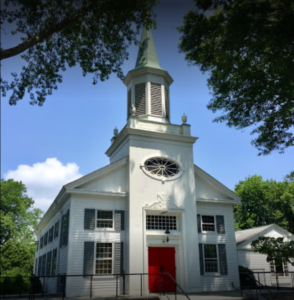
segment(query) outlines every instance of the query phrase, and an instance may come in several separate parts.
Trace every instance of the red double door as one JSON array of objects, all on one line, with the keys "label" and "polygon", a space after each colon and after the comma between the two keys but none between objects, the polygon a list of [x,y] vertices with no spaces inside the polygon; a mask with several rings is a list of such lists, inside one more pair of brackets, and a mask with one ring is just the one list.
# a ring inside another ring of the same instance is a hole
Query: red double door
[{"label": "red double door", "polygon": [[[149,265],[149,270],[148,268],[149,273],[169,273],[176,281],[175,253],[175,248],[165,247],[167,248],[161,247],[149,247],[148,255]],[[175,292],[175,285],[171,278],[167,275],[164,276],[160,275],[149,275],[149,291],[152,293],[159,293],[164,291],[167,292]]]}]

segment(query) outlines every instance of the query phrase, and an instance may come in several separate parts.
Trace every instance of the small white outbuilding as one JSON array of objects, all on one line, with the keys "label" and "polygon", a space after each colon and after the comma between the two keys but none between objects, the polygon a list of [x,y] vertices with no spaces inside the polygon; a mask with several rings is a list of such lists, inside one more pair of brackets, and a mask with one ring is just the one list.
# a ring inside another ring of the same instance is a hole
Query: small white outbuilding
[{"label": "small white outbuilding", "polygon": [[270,263],[266,261],[266,255],[257,253],[255,253],[251,246],[252,242],[262,236],[276,238],[280,237],[284,237],[284,241],[294,240],[294,235],[275,224],[271,224],[269,225],[263,226],[251,229],[243,230],[235,232],[237,246],[238,260],[239,265],[243,266],[250,269],[254,272],[281,272],[276,275],[276,273],[270,274],[255,274],[256,279],[260,281],[262,284],[269,285],[277,285],[277,280],[279,285],[280,286],[294,286],[294,274],[288,273],[286,272],[294,272],[294,267],[289,263],[278,260]]},{"label": "small white outbuilding", "polygon": [[[182,125],[170,124],[170,86],[173,80],[167,71],[160,67],[151,31],[144,28],[135,68],[128,73],[124,81],[127,88],[127,125],[119,132],[115,130],[111,145],[105,154],[110,158],[110,164],[63,187],[37,227],[38,247],[35,259],[35,271],[38,276],[62,274],[73,275],[104,275],[93,279],[92,283],[89,276],[68,278],[66,282],[66,296],[89,296],[90,286],[93,295],[114,295],[117,285],[122,292],[122,276],[116,284],[116,277],[110,274],[131,273],[150,273],[169,272],[186,292],[215,291],[232,289],[232,284],[239,286],[238,267],[233,216],[233,206],[240,203],[240,197],[194,164],[193,157],[193,145],[198,138],[191,136],[186,116],[182,116]],[[144,294],[162,291],[162,276],[142,276],[142,288]],[[126,276],[125,288],[127,294],[139,294],[141,286],[140,275]],[[61,286],[56,280],[47,278],[45,282],[46,292],[54,292]],[[164,290],[173,292],[176,284],[166,278]]]}]

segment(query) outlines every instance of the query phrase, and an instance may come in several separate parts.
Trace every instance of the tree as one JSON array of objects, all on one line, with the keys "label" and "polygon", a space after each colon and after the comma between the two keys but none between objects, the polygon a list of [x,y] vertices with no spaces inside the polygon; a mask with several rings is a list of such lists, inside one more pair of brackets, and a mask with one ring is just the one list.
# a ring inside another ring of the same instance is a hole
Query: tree
[{"label": "tree", "polygon": [[251,134],[257,134],[256,138],[252,140],[252,144],[259,150],[259,155],[266,155],[277,149],[282,154],[286,148],[294,145],[293,127],[294,123],[294,28],[293,24],[294,14],[294,2],[290,0],[207,0],[194,0],[198,9],[188,11],[184,18],[184,24],[177,28],[181,34],[179,47],[180,51],[184,52],[186,60],[192,65],[198,65],[203,72],[209,72],[208,86],[213,90],[212,97],[207,107],[214,112],[221,112],[222,114],[214,119],[215,122],[226,122],[226,125],[237,129],[252,128]]},{"label": "tree", "polygon": [[234,211],[234,216],[236,224],[236,229],[247,229],[274,223],[293,233],[294,233],[294,182],[289,182],[285,181],[281,182],[277,182],[273,180],[268,180],[264,181],[261,176],[256,175],[250,176],[243,181],[240,181],[235,187],[235,191],[241,198],[241,205],[235,206]]},{"label": "tree", "polygon": [[284,180],[289,181],[289,182],[294,181],[294,171],[291,172],[284,177]]},{"label": "tree", "polygon": [[57,88],[58,83],[62,82],[61,70],[65,71],[67,67],[72,67],[79,64],[82,69],[84,77],[87,73],[93,73],[93,84],[108,79],[110,74],[114,72],[120,79],[124,77],[121,67],[124,60],[128,58],[127,48],[133,42],[137,42],[136,37],[139,31],[140,26],[144,23],[147,27],[156,25],[153,16],[153,8],[159,0],[98,0],[65,0],[61,1],[43,0],[39,1],[7,0],[4,3],[5,7],[1,9],[1,25],[13,24],[16,28],[10,33],[19,34],[21,41],[18,45],[9,49],[1,49],[1,60],[20,54],[26,62],[20,74],[12,73],[13,78],[11,82],[1,79],[2,96],[6,96],[6,92],[11,90],[12,94],[9,101],[10,105],[15,105],[18,100],[22,99],[27,91],[30,95],[31,104],[43,105],[47,95],[52,94],[52,90]]},{"label": "tree", "polygon": [[13,240],[13,243],[20,242],[34,252],[35,250],[35,240],[33,230],[39,222],[43,212],[39,209],[33,207],[34,201],[26,195],[26,186],[21,182],[15,181],[12,179],[5,180],[1,179],[0,188],[1,192],[0,213],[1,224],[0,231],[0,247],[2,248],[9,240]]},{"label": "tree", "polygon": [[33,272],[34,261],[34,257],[35,251],[33,253],[27,246],[22,243],[13,241],[13,239],[8,240],[0,249],[0,272],[4,277],[7,272],[9,273],[13,270],[25,275],[31,275]]},{"label": "tree", "polygon": [[277,238],[269,237],[259,237],[259,238],[251,243],[251,245],[254,250],[254,252],[256,252],[267,255],[267,261],[269,262],[281,259],[288,262],[293,266],[294,266],[294,241],[285,241],[284,243],[284,238],[282,237]]}]

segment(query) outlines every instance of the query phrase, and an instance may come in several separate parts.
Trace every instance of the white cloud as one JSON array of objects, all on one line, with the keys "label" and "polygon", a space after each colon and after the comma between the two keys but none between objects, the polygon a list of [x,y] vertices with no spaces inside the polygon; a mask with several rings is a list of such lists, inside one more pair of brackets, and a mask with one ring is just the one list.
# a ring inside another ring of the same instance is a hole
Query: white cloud
[{"label": "white cloud", "polygon": [[45,211],[49,208],[51,204],[61,189],[63,185],[79,178],[83,175],[79,173],[79,166],[75,163],[68,163],[64,165],[56,158],[47,158],[45,162],[39,162],[32,165],[34,166],[24,165],[19,165],[16,170],[10,170],[4,174],[4,178],[7,179],[11,178],[17,181],[21,181],[27,186],[27,193],[35,202],[34,207],[39,208]]}]

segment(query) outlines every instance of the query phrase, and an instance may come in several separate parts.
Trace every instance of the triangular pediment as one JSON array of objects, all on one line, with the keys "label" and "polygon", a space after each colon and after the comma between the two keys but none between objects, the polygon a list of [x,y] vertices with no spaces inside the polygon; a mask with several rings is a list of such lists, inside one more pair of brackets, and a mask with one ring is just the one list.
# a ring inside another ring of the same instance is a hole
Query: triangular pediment
[{"label": "triangular pediment", "polygon": [[127,168],[126,167],[128,158],[126,157],[107,166],[82,177],[81,178],[66,185],[65,188],[69,191],[78,190],[89,191],[123,193],[126,191],[126,172]]},{"label": "triangular pediment", "polygon": [[194,169],[196,197],[196,201],[207,202],[214,202],[225,203],[240,204],[241,198],[236,194],[228,188],[222,184],[210,175],[198,167],[199,166],[194,165]]}]

